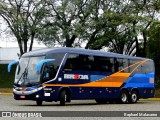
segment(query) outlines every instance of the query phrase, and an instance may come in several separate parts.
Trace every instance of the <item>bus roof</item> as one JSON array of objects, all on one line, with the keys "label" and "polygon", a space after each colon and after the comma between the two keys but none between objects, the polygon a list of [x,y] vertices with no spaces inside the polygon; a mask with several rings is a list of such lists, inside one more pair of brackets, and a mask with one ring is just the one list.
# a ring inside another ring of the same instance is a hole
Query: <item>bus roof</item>
[{"label": "bus roof", "polygon": [[21,57],[26,57],[41,56],[46,55],[54,53],[69,53],[82,54],[87,55],[102,56],[110,57],[119,58],[134,59],[139,59],[143,60],[144,59],[149,59],[147,58],[137,57],[125,55],[114,53],[108,52],[97,50],[93,50],[78,48],[60,47],[62,48],[47,48],[36,50],[34,50],[30,52],[28,52],[22,55],[24,56]]}]

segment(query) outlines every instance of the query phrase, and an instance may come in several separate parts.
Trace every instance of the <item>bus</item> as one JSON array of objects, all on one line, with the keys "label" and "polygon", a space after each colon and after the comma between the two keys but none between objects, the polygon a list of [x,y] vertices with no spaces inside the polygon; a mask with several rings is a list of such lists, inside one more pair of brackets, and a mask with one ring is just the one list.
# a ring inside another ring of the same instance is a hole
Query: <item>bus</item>
[{"label": "bus", "polygon": [[89,50],[78,48],[62,48],[47,48],[33,51],[23,54],[19,61],[12,62],[8,66],[8,72],[10,72],[12,65],[17,64],[13,89],[14,100],[31,100],[36,101],[36,105],[42,105],[43,101],[50,102],[55,101],[55,102],[59,101],[61,106],[65,106],[66,102],[71,102],[71,100],[86,100],[93,99],[99,104],[103,104],[115,101],[121,103],[135,103],[141,98],[149,98],[154,97],[154,77],[155,71],[154,64],[153,60],[147,58],[135,57],[119,54],[94,50]]}]

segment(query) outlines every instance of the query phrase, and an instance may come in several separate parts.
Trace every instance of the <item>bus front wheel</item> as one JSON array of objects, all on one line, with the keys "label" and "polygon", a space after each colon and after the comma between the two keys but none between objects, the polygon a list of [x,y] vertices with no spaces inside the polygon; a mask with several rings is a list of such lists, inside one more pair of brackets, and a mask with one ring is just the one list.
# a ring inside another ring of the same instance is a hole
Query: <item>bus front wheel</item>
[{"label": "bus front wheel", "polygon": [[36,102],[38,106],[41,106],[43,101],[41,100],[37,100]]},{"label": "bus front wheel", "polygon": [[120,93],[119,102],[123,104],[128,102],[128,96],[129,96],[127,91],[126,90],[122,90]]},{"label": "bus front wheel", "polygon": [[66,98],[67,100],[67,95],[65,90],[64,90],[60,92],[60,104],[61,106],[65,106]]}]

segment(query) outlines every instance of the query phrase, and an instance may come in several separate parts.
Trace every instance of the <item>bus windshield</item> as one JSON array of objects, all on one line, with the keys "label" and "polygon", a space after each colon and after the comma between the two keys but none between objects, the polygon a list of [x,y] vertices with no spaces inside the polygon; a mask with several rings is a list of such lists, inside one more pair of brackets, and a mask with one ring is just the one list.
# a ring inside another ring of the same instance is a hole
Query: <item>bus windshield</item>
[{"label": "bus windshield", "polygon": [[35,71],[37,63],[45,58],[45,56],[39,56],[37,57],[25,57],[20,59],[19,64],[17,67],[16,72],[14,84],[26,86],[30,85],[34,85],[40,82],[40,74],[36,73],[36,69]]}]

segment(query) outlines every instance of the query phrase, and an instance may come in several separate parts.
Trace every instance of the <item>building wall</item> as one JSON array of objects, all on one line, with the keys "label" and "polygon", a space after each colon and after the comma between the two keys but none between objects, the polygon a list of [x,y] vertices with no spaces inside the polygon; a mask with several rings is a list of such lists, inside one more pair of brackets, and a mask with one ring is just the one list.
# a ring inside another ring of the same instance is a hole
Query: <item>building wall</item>
[{"label": "building wall", "polygon": [[[19,60],[18,54],[20,53],[19,50],[19,48],[17,47],[12,47],[8,48],[0,48],[0,64],[7,64],[13,61],[15,61]],[[33,48],[33,50],[40,49],[44,48],[42,47],[37,47]]]}]

